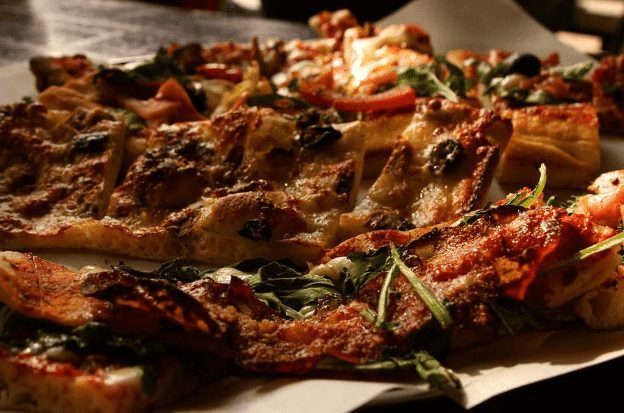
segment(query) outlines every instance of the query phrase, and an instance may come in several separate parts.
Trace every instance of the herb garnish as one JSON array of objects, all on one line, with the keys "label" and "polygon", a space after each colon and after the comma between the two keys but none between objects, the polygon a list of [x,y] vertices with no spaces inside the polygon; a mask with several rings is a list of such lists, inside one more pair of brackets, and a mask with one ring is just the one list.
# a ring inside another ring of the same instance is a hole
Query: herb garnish
[{"label": "herb garnish", "polygon": [[[435,61],[418,67],[410,67],[399,73],[398,85],[406,84],[413,88],[419,96],[433,96],[438,95],[454,102],[458,102],[460,96],[464,96],[471,86],[470,80],[466,79],[461,69],[449,62],[441,55],[435,55]],[[440,80],[437,74],[438,67],[446,67],[448,71],[448,77],[443,81]]]},{"label": "herb garnish", "polygon": [[542,276],[552,272],[575,264],[595,254],[609,249],[622,244],[624,241],[624,232],[621,232],[603,241],[593,245],[575,253],[568,257],[545,266],[538,275]]},{"label": "herb garnish", "polygon": [[160,48],[153,59],[140,64],[133,68],[127,70],[111,67],[102,67],[94,77],[93,81],[101,79],[113,84],[120,85],[129,85],[154,81],[164,81],[171,77],[176,78],[182,85],[188,85],[188,79],[184,74],[173,58],[169,56],[164,48]]},{"label": "herb garnish", "polygon": [[[524,208],[528,208],[542,195],[546,182],[547,175],[545,163],[539,166],[540,177],[534,189],[530,192],[527,190],[522,190],[515,194],[501,205],[506,205],[520,206]],[[458,226],[469,225],[484,215],[487,211],[501,207],[497,204],[489,203],[483,208],[472,213],[468,214],[454,222],[454,223],[449,226]]]},{"label": "herb garnish", "polygon": [[445,368],[437,359],[425,351],[418,351],[401,358],[395,357],[387,357],[382,360],[358,365],[354,367],[357,370],[375,370],[377,371],[403,369],[413,369],[417,371],[421,378],[425,380],[432,386],[436,388],[446,387],[459,388],[461,384],[458,377],[449,369]]},{"label": "herb garnish", "polygon": [[440,324],[443,328],[447,328],[452,321],[451,316],[448,310],[426,286],[422,282],[417,276],[400,258],[398,250],[393,245],[391,248],[391,256],[402,273],[410,282],[419,296],[423,301],[431,312],[434,317]]},{"label": "herb garnish", "polygon": [[568,66],[556,68],[552,70],[557,73],[566,81],[580,81],[590,72],[594,65],[594,61],[589,60],[589,61],[579,63]]}]

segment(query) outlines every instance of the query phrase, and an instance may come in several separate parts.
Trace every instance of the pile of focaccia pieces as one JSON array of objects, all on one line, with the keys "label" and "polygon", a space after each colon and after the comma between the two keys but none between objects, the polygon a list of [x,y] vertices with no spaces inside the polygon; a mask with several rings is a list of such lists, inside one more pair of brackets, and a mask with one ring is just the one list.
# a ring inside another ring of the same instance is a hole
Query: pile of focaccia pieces
[{"label": "pile of focaccia pieces", "polygon": [[[402,259],[451,311],[450,352],[492,339],[497,333],[492,301],[531,302],[581,318],[593,328],[620,328],[624,319],[619,308],[619,252],[616,246],[576,265],[538,277],[544,267],[616,234],[620,223],[619,172],[600,177],[600,135],[623,133],[622,56],[561,67],[556,54],[543,57],[497,50],[482,54],[461,49],[435,55],[426,32],[414,24],[383,27],[358,23],[348,10],[313,15],[309,23],[319,34],[318,39],[201,45],[164,45],[150,62],[98,67],[85,56],[39,57],[30,61],[40,94],[37,98],[0,107],[0,249],[4,250],[0,267],[1,333],[0,406],[45,411],[142,411],[177,400],[208,379],[232,372],[304,373],[326,369],[334,372],[431,347],[422,341],[432,324],[444,326],[406,278],[390,278],[390,291],[383,288],[387,267],[362,284],[343,282],[357,262],[349,252],[374,262],[390,244],[403,246]],[[334,282],[323,297],[314,296],[311,317],[298,305],[295,318],[262,300],[247,271],[231,264],[258,260],[274,263]],[[112,252],[161,262],[181,259],[230,269],[208,278],[181,266],[192,279],[164,280],[123,268],[74,270],[37,258],[28,251],[59,250]],[[549,207],[541,197],[529,208],[508,205],[488,210],[472,224],[456,225],[463,216],[484,207],[492,180],[522,188],[539,182],[539,164],[546,165],[548,187],[591,191],[572,209]]]}]

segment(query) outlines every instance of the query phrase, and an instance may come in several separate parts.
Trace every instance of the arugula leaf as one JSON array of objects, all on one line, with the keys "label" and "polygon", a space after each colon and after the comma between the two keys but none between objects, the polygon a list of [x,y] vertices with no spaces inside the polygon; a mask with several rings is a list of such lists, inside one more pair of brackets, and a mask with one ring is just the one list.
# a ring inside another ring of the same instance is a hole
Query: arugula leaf
[{"label": "arugula leaf", "polygon": [[384,279],[384,283],[380,292],[380,296],[378,304],[377,315],[374,321],[374,325],[381,328],[386,327],[393,327],[387,325],[386,320],[387,309],[390,299],[391,287],[396,277],[399,273],[399,268],[397,264],[394,264]]},{"label": "arugula leaf", "polygon": [[528,196],[523,199],[518,201],[517,205],[528,208],[538,199],[539,199],[542,194],[546,184],[547,179],[546,164],[541,164],[539,168],[540,176],[538,182],[533,190]]},{"label": "arugula leaf", "polygon": [[417,276],[400,258],[398,250],[393,245],[391,248],[391,256],[401,272],[410,282],[420,297],[431,312],[434,318],[439,322],[443,329],[448,327],[452,321],[451,315],[447,309]]},{"label": "arugula leaf", "polygon": [[[545,186],[547,177],[545,164],[541,164],[539,168],[540,176],[538,182],[532,191],[527,194],[528,190],[522,190],[515,194],[501,205],[511,205],[520,206],[528,209],[541,195]],[[459,219],[449,226],[451,227],[458,226],[468,225],[474,222],[485,214],[489,210],[498,208],[500,206],[489,202],[483,209],[470,213]]]},{"label": "arugula leaf", "polygon": [[461,383],[459,379],[453,371],[445,367],[435,358],[425,351],[418,351],[401,358],[395,357],[389,357],[382,360],[353,366],[356,370],[377,371],[404,369],[413,369],[419,374],[421,378],[427,381],[431,386],[436,388],[447,387],[457,388],[461,387]]},{"label": "arugula leaf", "polygon": [[621,232],[599,243],[593,245],[575,253],[568,257],[545,266],[538,274],[540,276],[545,275],[552,272],[575,264],[599,252],[604,251],[624,243],[624,232]]}]

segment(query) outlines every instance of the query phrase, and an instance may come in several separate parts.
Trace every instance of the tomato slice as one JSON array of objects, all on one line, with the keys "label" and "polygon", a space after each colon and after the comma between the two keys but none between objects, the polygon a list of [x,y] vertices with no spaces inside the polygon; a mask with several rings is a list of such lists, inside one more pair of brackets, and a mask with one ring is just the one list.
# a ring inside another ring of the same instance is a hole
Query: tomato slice
[{"label": "tomato slice", "polygon": [[404,85],[398,86],[380,93],[369,95],[362,94],[350,96],[341,94],[331,90],[319,88],[315,89],[301,85],[300,90],[301,96],[313,105],[333,108],[339,111],[352,112],[371,112],[404,109],[415,107],[416,93],[410,86]]},{"label": "tomato slice", "polygon": [[156,95],[149,99],[143,100],[125,96],[121,96],[117,98],[119,104],[123,107],[136,113],[141,117],[149,121],[153,121],[157,123],[164,122],[172,123],[186,121],[202,120],[206,118],[196,110],[183,86],[174,78],[170,78],[161,85]]},{"label": "tomato slice", "polygon": [[220,79],[230,81],[234,83],[240,83],[242,80],[242,70],[239,68],[230,66],[225,64],[215,63],[208,63],[195,67],[195,73],[199,73],[209,79]]}]

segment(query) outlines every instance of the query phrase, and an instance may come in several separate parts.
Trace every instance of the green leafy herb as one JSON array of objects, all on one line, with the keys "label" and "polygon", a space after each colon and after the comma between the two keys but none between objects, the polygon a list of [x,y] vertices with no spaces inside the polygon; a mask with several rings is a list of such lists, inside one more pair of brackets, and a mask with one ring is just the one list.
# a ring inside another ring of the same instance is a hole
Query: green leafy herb
[{"label": "green leafy herb", "polygon": [[433,96],[438,95],[455,102],[459,102],[458,94],[454,91],[446,84],[439,79],[436,73],[436,67],[435,63],[430,63],[417,68],[412,67],[408,68],[399,74],[398,84],[401,85],[405,84],[413,88],[419,96]]},{"label": "green leafy herb", "polygon": [[118,264],[111,267],[115,270],[139,278],[149,278],[165,280],[172,283],[183,282],[191,282],[203,278],[203,274],[195,267],[185,265],[183,260],[177,259],[162,264],[159,268],[153,271],[141,271],[133,268],[121,262]]},{"label": "green leafy herb", "polygon": [[538,275],[545,275],[554,271],[571,266],[599,252],[607,250],[616,246],[621,245],[624,241],[624,232],[621,232],[609,238],[608,239],[577,252],[566,258],[567,259],[560,260],[545,266]]},{"label": "green leafy herb", "polygon": [[136,113],[126,109],[121,108],[117,108],[113,110],[116,113],[122,113],[125,117],[125,123],[127,130],[134,131],[142,129],[147,124],[146,120],[142,118]]},{"label": "green leafy herb", "polygon": [[341,270],[337,283],[339,291],[345,296],[353,298],[356,294],[364,285],[384,271],[389,271],[393,264],[389,257],[390,251],[388,246],[382,246],[381,248],[372,251],[351,253],[347,255],[347,262],[341,261],[345,264]]},{"label": "green leafy herb", "polygon": [[425,380],[433,387],[438,388],[446,387],[459,388],[461,384],[458,378],[452,370],[446,368],[434,357],[425,351],[419,351],[402,358],[389,357],[379,361],[357,365],[353,368],[357,370],[373,370],[378,371],[404,369],[413,369]]},{"label": "green leafy herb", "polygon": [[269,241],[272,236],[272,231],[270,223],[265,218],[261,218],[257,219],[252,219],[245,222],[243,228],[236,233],[241,236],[256,241]]},{"label": "green leafy herb", "polygon": [[444,328],[448,327],[452,321],[451,315],[443,303],[438,300],[437,298],[407,265],[400,258],[398,250],[393,245],[391,248],[391,256],[403,275],[408,279],[420,297],[431,312],[433,316],[440,324]]},{"label": "green leafy herb", "polygon": [[541,331],[555,323],[560,323],[575,322],[578,318],[567,311],[551,308],[528,301],[520,301],[505,297],[497,297],[496,300],[488,300],[487,305],[495,316],[495,327],[497,335],[512,335],[524,331]]},{"label": "green leafy herb", "polygon": [[583,79],[591,70],[594,66],[594,62],[590,60],[588,61],[579,63],[568,66],[556,68],[553,70],[557,73],[566,81],[579,81]]},{"label": "green leafy herb", "polygon": [[184,85],[188,84],[188,79],[183,75],[182,71],[173,58],[169,56],[164,48],[160,48],[154,58],[131,69],[125,70],[117,68],[101,68],[99,72],[95,75],[94,80],[101,79],[113,84],[120,85],[128,85],[153,81],[164,81],[171,77],[175,77],[180,83]]},{"label": "green leafy herb", "polygon": [[287,87],[287,89],[291,92],[298,92],[299,90],[299,78],[295,77],[293,78],[292,78]]},{"label": "green leafy herb", "polygon": [[399,268],[397,264],[394,264],[390,270],[386,275],[383,286],[382,286],[378,303],[377,315],[374,322],[374,325],[381,328],[383,327],[387,327],[386,322],[386,317],[388,304],[390,299],[391,287],[396,277],[399,273]]},{"label": "green leafy herb", "polygon": [[459,96],[463,96],[472,88],[472,80],[466,78],[463,71],[458,67],[450,62],[442,54],[437,54],[434,57],[437,64],[444,67],[448,70],[448,77],[442,82],[446,85]]},{"label": "green leafy herb", "polygon": [[305,274],[284,262],[267,262],[262,264],[247,281],[258,298],[270,307],[291,318],[298,319],[306,316],[300,311],[307,306],[315,306],[319,299],[331,294],[336,294],[337,290],[331,279],[325,276],[313,274]]},{"label": "green leafy herb", "polygon": [[289,100],[297,106],[305,108],[311,107],[309,103],[302,99],[289,96],[283,95],[276,93],[270,93],[268,94],[253,94],[248,96],[247,101],[247,106],[258,106],[269,105],[281,100]]},{"label": "green leafy herb", "polygon": [[[519,191],[501,205],[513,205],[528,208],[540,197],[546,184],[547,176],[545,164],[541,164],[539,168],[540,176],[538,182],[533,190],[527,194],[528,190]],[[498,208],[500,206],[490,203],[483,208],[477,211],[468,214],[454,222],[451,226],[459,226],[468,225],[474,222],[485,214],[487,211]]]},{"label": "green leafy herb", "polygon": [[542,194],[546,184],[547,179],[546,164],[541,164],[539,168],[540,176],[538,182],[533,190],[527,197],[518,201],[517,205],[528,208],[538,199],[539,199]]}]

